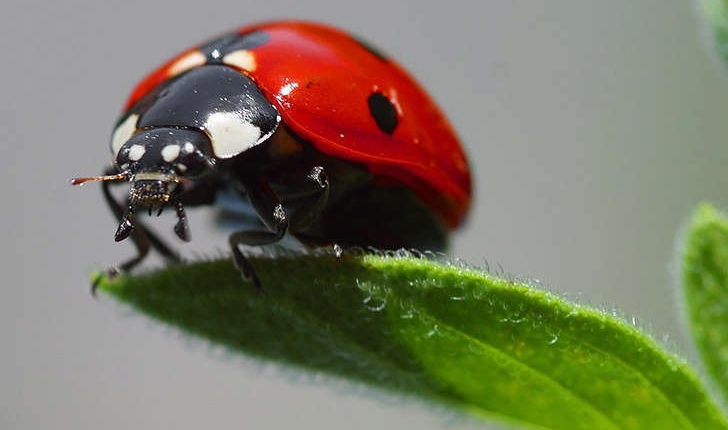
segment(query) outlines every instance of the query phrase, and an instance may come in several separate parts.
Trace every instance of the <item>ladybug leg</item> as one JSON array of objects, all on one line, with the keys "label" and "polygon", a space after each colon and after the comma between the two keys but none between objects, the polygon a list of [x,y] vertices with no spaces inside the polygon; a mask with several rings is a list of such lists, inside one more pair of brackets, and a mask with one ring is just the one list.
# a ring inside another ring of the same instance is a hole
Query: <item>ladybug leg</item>
[{"label": "ladybug leg", "polygon": [[236,266],[242,273],[243,277],[250,280],[253,284],[257,292],[262,292],[262,286],[252,266],[239,249],[239,245],[260,246],[272,244],[282,239],[289,227],[289,220],[284,207],[277,196],[265,182],[255,186],[245,187],[250,203],[259,215],[261,221],[272,231],[247,230],[235,232],[229,236],[229,242],[233,255],[233,260]]},{"label": "ladybug leg", "polygon": [[[177,254],[139,221],[137,219],[134,229],[130,235],[131,239],[137,250],[137,255],[119,264],[106,269],[106,274],[111,277],[115,276],[121,273],[129,271],[144,259],[152,247],[158,251],[166,258],[175,262],[180,262],[181,260]],[[110,185],[117,182],[105,182],[101,183],[104,198],[115,217],[119,219],[127,215],[128,209],[117,201],[110,191]],[[91,291],[94,295],[102,277],[98,277],[92,283]],[[103,173],[107,175],[116,173],[117,172],[110,168]]]},{"label": "ladybug leg", "polygon": [[320,166],[315,166],[306,176],[306,182],[296,187],[291,187],[286,191],[279,193],[282,199],[286,200],[290,198],[302,198],[304,199],[297,208],[295,214],[291,221],[291,230],[295,231],[305,228],[318,218],[328,202],[330,191],[329,180],[324,168]]}]

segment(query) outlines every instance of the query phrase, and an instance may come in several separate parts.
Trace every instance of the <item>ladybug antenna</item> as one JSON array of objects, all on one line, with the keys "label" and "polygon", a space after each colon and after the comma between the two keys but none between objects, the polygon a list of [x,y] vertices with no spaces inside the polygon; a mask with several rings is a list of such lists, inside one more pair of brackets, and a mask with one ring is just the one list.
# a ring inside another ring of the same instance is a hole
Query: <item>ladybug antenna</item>
[{"label": "ladybug antenna", "polygon": [[70,181],[72,185],[83,185],[88,182],[103,181],[116,181],[125,180],[131,175],[127,172],[123,172],[113,175],[109,175],[89,177],[74,178]]}]

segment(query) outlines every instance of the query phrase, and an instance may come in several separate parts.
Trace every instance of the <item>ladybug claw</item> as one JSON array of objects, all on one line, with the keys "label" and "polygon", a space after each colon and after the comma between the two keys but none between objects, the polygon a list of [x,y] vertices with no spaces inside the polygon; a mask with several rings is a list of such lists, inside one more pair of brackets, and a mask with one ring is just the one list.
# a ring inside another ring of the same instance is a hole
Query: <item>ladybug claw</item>
[{"label": "ladybug claw", "polygon": [[264,292],[261,281],[260,280],[250,264],[246,260],[242,267],[238,266],[238,269],[241,273],[241,277],[243,281],[252,283],[255,290],[256,294],[263,294]]},{"label": "ladybug claw", "polygon": [[97,289],[101,282],[105,278],[112,279],[121,274],[121,270],[116,266],[112,266],[105,269],[103,273],[98,274],[93,280],[91,284],[90,292],[93,297],[97,299]]},{"label": "ladybug claw", "polygon": [[243,281],[252,283],[255,290],[256,295],[261,295],[265,293],[260,280],[254,272],[250,271],[241,270],[241,277]]},{"label": "ladybug claw", "polygon": [[232,245],[233,261],[235,266],[240,273],[243,281],[252,283],[255,290],[256,294],[263,294],[263,289],[262,284],[249,261],[245,258],[236,245]]},{"label": "ladybug claw", "polygon": [[104,276],[103,274],[98,274],[100,275],[96,276],[92,282],[90,290],[92,297],[96,298],[98,297],[96,292],[100,283]]}]

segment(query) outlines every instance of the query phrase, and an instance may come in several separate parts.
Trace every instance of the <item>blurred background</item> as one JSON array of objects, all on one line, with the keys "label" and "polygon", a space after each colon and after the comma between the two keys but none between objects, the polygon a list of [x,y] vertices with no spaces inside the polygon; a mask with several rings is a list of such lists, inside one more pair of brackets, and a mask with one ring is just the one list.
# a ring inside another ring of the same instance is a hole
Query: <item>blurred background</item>
[{"label": "blurred background", "polygon": [[[0,294],[0,429],[253,428],[405,428],[476,427],[448,412],[342,383],[322,383],[320,379],[239,358],[139,316],[102,295],[97,301],[88,294],[88,273],[129,256],[134,251],[130,243],[115,244],[112,238],[116,225],[95,185],[71,189],[68,178],[99,173],[109,160],[108,141],[111,128],[130,89],[146,72],[183,48],[238,25],[271,18],[302,18],[328,22],[357,33],[401,62],[432,92],[459,132],[469,155],[476,182],[476,200],[467,226],[455,235],[451,253],[475,264],[500,264],[510,273],[537,278],[569,299],[624,313],[673,351],[696,361],[678,312],[680,307],[673,274],[676,234],[699,201],[708,200],[723,208],[728,200],[727,149],[728,74],[708,51],[691,2],[678,0],[536,1],[401,2],[370,0],[363,2],[272,0],[264,2],[215,0],[98,2],[94,1],[26,2],[11,0],[0,5],[0,45],[4,58],[0,72],[3,200],[0,218],[3,281]],[[193,243],[181,247],[187,257],[224,250],[224,236],[214,230],[208,210],[192,214]],[[155,223],[165,230],[172,222]]]}]

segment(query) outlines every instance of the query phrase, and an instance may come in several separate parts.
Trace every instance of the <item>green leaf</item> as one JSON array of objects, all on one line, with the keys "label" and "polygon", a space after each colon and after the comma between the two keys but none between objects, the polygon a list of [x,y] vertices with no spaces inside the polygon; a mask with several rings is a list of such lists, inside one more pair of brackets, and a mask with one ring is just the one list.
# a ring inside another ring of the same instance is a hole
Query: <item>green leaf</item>
[{"label": "green leaf", "polygon": [[680,359],[661,350],[655,343],[630,325],[603,312],[572,304],[526,284],[489,275],[478,270],[407,256],[346,256],[342,258],[322,255],[252,259],[266,292],[257,296],[228,260],[172,267],[156,273],[103,281],[100,288],[154,317],[245,354],[337,376],[520,424],[565,429],[703,429],[728,428],[725,420],[688,367]]},{"label": "green leaf", "polygon": [[698,0],[708,26],[708,30],[713,40],[717,53],[720,55],[724,62],[728,64],[728,0]]},{"label": "green leaf", "polygon": [[697,210],[692,219],[686,236],[684,245],[682,277],[684,288],[686,307],[691,330],[706,367],[713,378],[718,384],[724,395],[728,399],[728,218],[707,204],[703,204]]}]

